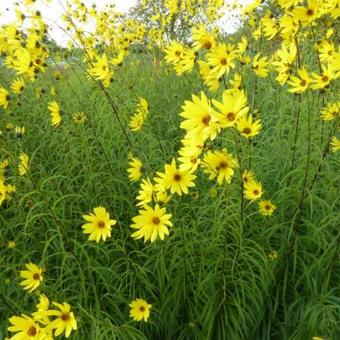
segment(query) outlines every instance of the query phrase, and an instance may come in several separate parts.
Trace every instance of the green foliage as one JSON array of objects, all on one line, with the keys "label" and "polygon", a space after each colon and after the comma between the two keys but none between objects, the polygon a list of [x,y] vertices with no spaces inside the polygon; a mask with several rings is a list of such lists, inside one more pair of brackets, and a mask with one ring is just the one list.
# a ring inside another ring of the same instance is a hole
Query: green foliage
[{"label": "green foliage", "polygon": [[[128,150],[126,139],[103,93],[94,82],[87,80],[75,62],[64,72],[61,85],[56,84],[64,121],[58,130],[50,126],[47,104],[52,98],[48,93],[41,99],[36,98],[33,89],[27,89],[22,100],[25,104],[12,112],[3,113],[1,118],[2,130],[1,154],[15,161],[22,150],[31,156],[30,173],[25,177],[18,177],[12,162],[9,180],[15,182],[18,192],[1,208],[0,307],[0,338],[5,337],[8,319],[12,314],[30,313],[35,309],[37,294],[27,295],[19,286],[19,271],[30,261],[41,264],[46,270],[42,289],[53,301],[66,301],[72,304],[80,330],[71,335],[72,339],[307,339],[319,334],[329,339],[339,339],[340,308],[339,291],[340,274],[339,253],[339,158],[331,155],[322,166],[322,176],[308,192],[301,211],[297,210],[300,200],[309,140],[312,148],[310,171],[307,175],[308,184],[314,179],[322,151],[318,118],[322,103],[303,95],[301,115],[311,114],[312,135],[306,135],[306,118],[301,122],[296,162],[291,168],[294,134],[291,123],[295,118],[296,98],[283,90],[273,90],[271,78],[260,83],[254,99],[261,113],[264,132],[253,141],[257,151],[252,161],[252,168],[279,209],[271,218],[260,217],[254,205],[246,204],[243,219],[240,213],[240,179],[227,186],[217,187],[200,174],[195,189],[200,195],[195,200],[190,196],[174,199],[169,205],[174,224],[171,234],[165,241],[151,244],[133,240],[129,226],[137,211],[134,200],[139,185],[129,183],[126,170]],[[121,119],[125,127],[140,95],[147,98],[150,106],[150,116],[140,132],[131,136],[134,152],[145,164],[146,174],[152,175],[174,156],[184,132],[179,129],[181,106],[194,90],[186,78],[178,78],[163,65],[154,64],[145,57],[139,64],[133,59],[121,68],[108,92],[117,104]],[[82,216],[98,205],[105,206],[118,222],[109,241],[97,244],[87,241],[87,237],[81,232]],[[149,322],[137,324],[129,319],[128,303],[139,296],[153,305]],[[3,126],[7,121],[26,126],[27,131],[22,139],[17,139]],[[215,142],[235,154],[232,133],[226,132]],[[74,125],[70,114],[83,110],[88,119],[83,125]],[[245,86],[251,103],[254,80],[250,75]],[[54,82],[47,73],[38,84],[47,89]],[[240,141],[242,156],[246,159],[248,148]],[[7,249],[6,244],[12,240],[16,241],[15,249]],[[274,250],[278,252],[277,260],[273,260],[267,255]],[[193,81],[199,92],[200,84],[194,76]],[[217,189],[217,196],[212,198],[211,188]],[[323,133],[326,137],[330,128],[325,125]]]}]

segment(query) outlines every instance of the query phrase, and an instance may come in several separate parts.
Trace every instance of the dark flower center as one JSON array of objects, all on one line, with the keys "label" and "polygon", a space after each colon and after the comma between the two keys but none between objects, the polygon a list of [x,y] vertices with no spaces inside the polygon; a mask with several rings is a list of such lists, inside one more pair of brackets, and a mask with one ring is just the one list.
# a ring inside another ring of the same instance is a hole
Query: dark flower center
[{"label": "dark flower center", "polygon": [[70,318],[70,314],[68,313],[63,313],[60,318],[64,321],[68,321]]},{"label": "dark flower center", "polygon": [[176,181],[180,181],[181,179],[181,175],[177,173],[177,174],[174,175],[174,180]]},{"label": "dark flower center", "polygon": [[35,280],[39,280],[40,278],[40,274],[38,273],[34,273],[33,276],[34,281]]},{"label": "dark flower center", "polygon": [[305,79],[302,79],[300,83],[300,84],[302,87],[306,86],[307,82]]},{"label": "dark flower center", "polygon": [[180,51],[176,51],[175,54],[178,58],[181,54],[181,52]]},{"label": "dark flower center", "polygon": [[208,126],[211,119],[210,115],[206,115],[202,120],[203,124],[207,126]]},{"label": "dark flower center", "polygon": [[228,164],[227,163],[222,161],[221,163],[220,161],[219,167],[220,169],[224,169],[228,167]]},{"label": "dark flower center", "polygon": [[268,210],[272,209],[271,208],[270,205],[265,205],[265,209]]},{"label": "dark flower center", "polygon": [[235,118],[235,114],[233,112],[229,112],[228,114],[227,112],[227,118],[229,121],[233,121]]},{"label": "dark flower center", "polygon": [[254,195],[258,195],[259,193],[259,192],[256,188],[253,192]]},{"label": "dark flower center", "polygon": [[144,306],[140,306],[139,310],[142,312],[146,311],[145,310],[145,307]]},{"label": "dark flower center", "polygon": [[222,58],[220,61],[220,62],[222,65],[226,65],[227,63],[227,62],[226,58]]},{"label": "dark flower center", "polygon": [[243,129],[243,133],[246,134],[250,134],[251,133],[251,129],[248,127],[247,127]]},{"label": "dark flower center", "polygon": [[28,329],[27,334],[30,336],[35,336],[37,333],[37,329],[33,326],[32,326]]},{"label": "dark flower center", "polygon": [[99,221],[97,224],[98,228],[102,228],[101,229],[105,227],[105,223],[103,221]]},{"label": "dark flower center", "polygon": [[203,46],[205,47],[203,48],[209,49],[213,46],[212,45],[210,41],[206,41],[207,42],[204,42]]},{"label": "dark flower center", "polygon": [[156,225],[160,224],[160,220],[159,217],[156,216],[152,218],[152,223]]},{"label": "dark flower center", "polygon": [[322,77],[322,81],[325,82],[327,82],[329,79],[329,77],[325,75]]},{"label": "dark flower center", "polygon": [[312,16],[314,14],[314,10],[312,9],[308,9],[306,13],[308,16]]}]

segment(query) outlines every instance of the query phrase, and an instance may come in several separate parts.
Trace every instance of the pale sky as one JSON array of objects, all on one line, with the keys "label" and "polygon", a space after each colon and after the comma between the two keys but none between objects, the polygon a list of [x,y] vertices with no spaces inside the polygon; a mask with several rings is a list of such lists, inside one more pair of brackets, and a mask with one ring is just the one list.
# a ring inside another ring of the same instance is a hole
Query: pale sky
[{"label": "pale sky", "polygon": [[[35,4],[31,7],[37,10],[40,10],[45,21],[50,27],[49,33],[53,39],[57,41],[60,44],[65,46],[69,38],[62,30],[57,27],[57,24],[61,15],[65,13],[62,4],[66,4],[66,0],[53,0],[49,3],[44,0],[37,0]],[[137,0],[82,0],[85,4],[89,6],[95,3],[98,9],[102,8],[107,4],[115,4],[118,11],[126,12],[137,3]],[[16,1],[21,4],[22,0],[0,0],[0,26],[15,20],[15,12],[14,10]],[[227,32],[234,32],[237,24],[230,16],[226,15],[220,24],[222,29]],[[252,2],[254,0],[240,0],[237,2],[244,4]],[[235,0],[229,0],[232,4]]]},{"label": "pale sky", "polygon": [[[37,10],[40,10],[45,21],[49,26],[51,30],[49,32],[54,40],[56,40],[60,45],[65,45],[69,39],[65,33],[60,29],[54,23],[59,21],[60,16],[65,13],[62,4],[65,5],[67,0],[53,0],[49,3],[43,0],[37,0],[35,4],[31,7]],[[115,4],[118,11],[124,12],[128,11],[130,7],[134,6],[137,2],[137,0],[82,0],[87,6],[91,6],[94,2],[99,10],[107,4]],[[15,18],[15,12],[14,10],[16,2],[21,3],[21,0],[0,0],[0,26],[4,24],[12,22]],[[22,9],[25,8],[21,6]]]}]

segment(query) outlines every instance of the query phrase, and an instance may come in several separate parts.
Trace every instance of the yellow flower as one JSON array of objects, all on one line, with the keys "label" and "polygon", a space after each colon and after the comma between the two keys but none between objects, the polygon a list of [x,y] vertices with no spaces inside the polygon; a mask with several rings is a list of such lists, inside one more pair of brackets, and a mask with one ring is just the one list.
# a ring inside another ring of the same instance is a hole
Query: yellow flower
[{"label": "yellow flower", "polygon": [[138,196],[136,197],[139,202],[138,201],[137,206],[142,206],[147,204],[151,202],[153,198],[153,193],[154,195],[155,190],[154,186],[149,179],[148,177],[147,179],[143,179],[140,185],[140,189],[141,188],[138,193]]},{"label": "yellow flower", "polygon": [[132,131],[137,131],[141,129],[149,113],[148,108],[148,103],[145,98],[140,97],[137,106],[136,111],[134,114],[130,119],[129,126]]},{"label": "yellow flower", "polygon": [[43,280],[43,275],[42,277],[43,269],[32,263],[30,263],[26,265],[27,270],[20,271],[20,276],[25,280],[20,283],[20,284],[25,290],[29,290],[29,294],[30,293],[34,290],[39,287],[39,286]]},{"label": "yellow flower", "polygon": [[14,249],[16,246],[16,242],[14,241],[8,241],[7,246],[8,249]]},{"label": "yellow flower", "polygon": [[263,194],[262,187],[261,183],[258,182],[254,180],[255,181],[246,182],[244,185],[244,194],[245,198],[249,200],[254,201],[260,198],[262,195]]},{"label": "yellow flower", "polygon": [[326,107],[321,110],[321,119],[328,121],[336,119],[340,114],[340,101],[333,103],[328,103]]},{"label": "yellow flower", "polygon": [[138,158],[134,157],[130,157],[129,167],[127,171],[129,174],[128,176],[131,182],[135,182],[139,180],[143,174],[145,170],[144,169],[142,163]]},{"label": "yellow flower", "polygon": [[132,218],[133,223],[130,228],[137,229],[131,236],[136,239],[144,238],[144,242],[149,241],[154,242],[157,238],[164,239],[165,235],[169,235],[169,231],[168,227],[170,227],[173,225],[170,219],[172,215],[166,213],[166,208],[161,208],[157,203],[154,209],[147,205],[144,206],[142,210],[139,210],[139,215]]},{"label": "yellow flower", "polygon": [[212,67],[212,72],[216,72],[217,79],[218,78],[222,77],[225,73],[228,74],[230,69],[235,67],[234,58],[235,60],[236,54],[233,46],[221,43],[216,46],[210,49],[206,56],[207,63]]},{"label": "yellow flower", "polygon": [[193,49],[187,48],[185,48],[183,52],[181,60],[178,63],[174,64],[174,68],[176,72],[177,75],[180,76],[184,74],[186,72],[191,72],[195,64],[196,59],[196,55]]},{"label": "yellow flower", "polygon": [[201,26],[193,28],[192,31],[192,37],[194,41],[193,46],[194,50],[197,51],[201,49],[206,49],[208,50],[215,46],[215,35],[209,32],[205,29],[203,25],[201,25]]},{"label": "yellow flower", "polygon": [[137,299],[133,301],[129,304],[130,310],[130,317],[131,317],[136,321],[140,321],[144,320],[146,322],[150,315],[150,310],[152,306],[152,305],[147,303],[145,300],[138,298]]},{"label": "yellow flower", "polygon": [[248,182],[254,181],[255,179],[253,172],[250,170],[244,170],[242,174],[242,178],[243,184],[247,183]]},{"label": "yellow flower", "polygon": [[185,138],[181,141],[183,145],[178,152],[180,156],[178,159],[181,164],[180,165],[180,169],[185,170],[191,171],[191,172],[195,171],[200,163],[200,161],[199,157],[203,149],[204,145],[199,143],[199,141],[191,139],[192,138]]},{"label": "yellow flower", "polygon": [[222,184],[225,180],[229,185],[234,174],[234,169],[237,165],[236,160],[231,156],[233,155],[228,154],[226,150],[220,151],[208,151],[203,160],[204,172],[208,174],[210,181],[216,177],[217,177],[217,184]]},{"label": "yellow flower", "polygon": [[259,207],[259,211],[261,215],[266,216],[271,216],[276,209],[276,207],[271,201],[267,200],[262,200],[258,203]]},{"label": "yellow flower", "polygon": [[325,65],[322,65],[322,72],[320,75],[316,73],[313,73],[312,76],[313,77],[311,83],[312,83],[311,88],[316,90],[318,89],[322,89],[328,86],[333,79],[335,78],[335,74],[331,66],[326,67]]},{"label": "yellow flower", "polygon": [[222,81],[222,77],[218,78],[217,76],[217,72],[212,70],[209,65],[209,64],[199,59],[198,63],[200,67],[200,74],[204,82],[208,87],[210,91],[217,91],[220,86],[220,82]]},{"label": "yellow flower", "polygon": [[77,112],[72,115],[72,116],[74,123],[78,124],[82,124],[86,119],[86,117],[84,113],[85,112]]},{"label": "yellow flower", "polygon": [[47,295],[41,294],[40,294],[39,298],[39,302],[36,307],[38,312],[43,311],[47,311],[49,307],[49,303],[50,305],[49,299],[45,296]]},{"label": "yellow flower", "polygon": [[267,57],[262,57],[260,60],[260,53],[258,53],[254,58],[252,63],[252,67],[255,73],[260,77],[267,77],[268,73],[267,66],[268,66]]},{"label": "yellow flower", "polygon": [[51,303],[59,309],[57,310],[47,310],[35,312],[34,316],[40,319],[45,318],[51,316],[57,317],[47,325],[47,330],[55,330],[54,336],[58,336],[65,332],[65,337],[68,338],[73,330],[77,330],[77,322],[69,304],[65,302],[61,304],[54,302]]},{"label": "yellow flower", "polygon": [[19,94],[24,90],[25,86],[25,84],[22,78],[20,78],[15,80],[14,80],[12,84],[11,85],[11,89],[15,94]]},{"label": "yellow flower", "polygon": [[310,81],[309,77],[308,76],[308,72],[305,70],[307,69],[302,68],[297,71],[299,76],[300,77],[290,76],[288,83],[288,84],[292,86],[292,88],[288,89],[288,92],[293,93],[301,93],[305,92],[308,88]]},{"label": "yellow flower", "polygon": [[278,259],[277,258],[278,255],[277,252],[275,250],[271,251],[268,255],[268,257],[272,260]]},{"label": "yellow flower", "polygon": [[83,215],[83,219],[88,222],[82,226],[83,232],[85,234],[89,234],[89,240],[93,240],[98,243],[101,238],[106,242],[107,237],[111,237],[111,226],[115,225],[118,221],[110,219],[109,214],[104,207],[94,207],[94,213],[90,213],[89,215]]},{"label": "yellow flower", "polygon": [[183,111],[180,115],[185,119],[180,125],[181,128],[187,131],[187,137],[200,140],[204,140],[208,138],[213,139],[216,137],[218,129],[216,122],[216,120],[213,115],[213,110],[211,107],[210,102],[203,92],[201,92],[201,98],[197,97],[199,96],[192,95],[192,101],[186,101],[182,107]]},{"label": "yellow flower", "polygon": [[18,138],[22,138],[23,134],[24,136],[25,131],[25,127],[21,127],[17,126],[14,129],[15,137]]},{"label": "yellow flower", "polygon": [[31,318],[23,314],[21,315],[23,316],[12,316],[9,320],[10,324],[11,322],[11,326],[7,328],[11,332],[16,333],[11,339],[21,340],[42,339],[41,337],[40,328],[38,324]]},{"label": "yellow flower", "polygon": [[[50,303],[49,299],[43,294],[40,294],[38,303],[36,306],[36,312],[33,312],[32,315],[35,321],[39,322],[40,324],[47,325],[50,323],[50,319],[43,313],[41,312],[45,312],[48,311],[48,310]],[[46,329],[45,327],[44,331],[46,332],[46,340],[47,340],[53,339],[52,334],[52,329]]]},{"label": "yellow flower", "polygon": [[8,105],[11,98],[8,92],[5,88],[0,87],[0,106],[1,106],[5,109],[7,109]]},{"label": "yellow flower", "polygon": [[174,41],[169,44],[171,45],[166,46],[165,49],[166,56],[165,57],[166,62],[171,64],[175,64],[181,61],[182,56],[184,51],[184,46]]},{"label": "yellow flower", "polygon": [[156,182],[166,189],[170,189],[171,194],[176,193],[181,196],[183,193],[188,195],[188,188],[196,186],[193,180],[197,178],[190,171],[181,169],[176,167],[176,161],[173,159],[171,164],[165,164],[165,173],[158,172],[157,174],[159,177],[155,179]]},{"label": "yellow flower", "polygon": [[331,152],[335,153],[336,152],[340,150],[340,139],[336,138],[338,137],[333,136],[330,144]]},{"label": "yellow flower", "polygon": [[57,127],[59,126],[62,120],[61,111],[59,106],[57,102],[56,101],[52,101],[48,104],[48,108],[50,112],[51,118],[51,122],[52,126]]},{"label": "yellow flower", "polygon": [[129,122],[129,126],[132,132],[133,131],[139,131],[142,127],[144,123],[144,119],[142,114],[136,113],[131,117]]},{"label": "yellow flower", "polygon": [[293,11],[293,15],[295,19],[301,21],[303,25],[306,25],[312,22],[322,15],[321,7],[320,6],[320,2],[317,0],[307,0],[307,4],[306,7],[301,6],[297,6]]},{"label": "yellow flower", "polygon": [[240,133],[240,134],[246,138],[248,138],[252,137],[256,135],[260,132],[262,125],[259,119],[253,122],[253,119],[251,115],[247,116],[249,117],[241,117],[237,122],[237,129]]},{"label": "yellow flower", "polygon": [[109,65],[107,57],[105,53],[101,56],[96,55],[95,58],[97,60],[92,62],[91,67],[88,71],[89,75],[93,76],[95,79],[101,81],[104,86],[105,87],[109,87],[112,81],[112,74]]},{"label": "yellow flower", "polygon": [[4,160],[0,162],[0,182],[5,180],[6,175],[8,175],[10,170],[9,167],[9,161],[7,158],[5,159]]},{"label": "yellow flower", "polygon": [[14,192],[15,192],[15,186],[10,185],[6,185],[3,181],[4,180],[0,180],[0,208],[1,206],[5,200],[10,200],[11,198],[10,194]]},{"label": "yellow flower", "polygon": [[243,90],[225,90],[222,95],[222,102],[217,101],[212,99],[213,104],[220,112],[213,112],[214,117],[215,117],[223,128],[231,127],[235,125],[239,117],[240,117],[248,113],[249,109],[247,105],[247,98]]},{"label": "yellow flower", "polygon": [[29,158],[27,154],[23,153],[22,153],[19,155],[20,163],[18,167],[18,171],[20,176],[22,176],[26,174],[28,172],[29,168]]}]

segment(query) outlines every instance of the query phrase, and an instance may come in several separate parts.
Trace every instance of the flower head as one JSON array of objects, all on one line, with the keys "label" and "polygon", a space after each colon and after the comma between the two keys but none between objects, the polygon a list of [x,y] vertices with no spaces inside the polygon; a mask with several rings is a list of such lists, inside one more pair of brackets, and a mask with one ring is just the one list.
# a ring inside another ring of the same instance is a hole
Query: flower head
[{"label": "flower head", "polygon": [[241,135],[247,138],[253,137],[259,133],[262,127],[260,120],[253,121],[253,119],[251,115],[247,116],[249,117],[242,117],[238,120],[237,124],[237,128]]},{"label": "flower head", "polygon": [[54,302],[51,303],[58,308],[57,309],[38,312],[34,313],[38,317],[44,317],[55,316],[56,318],[48,324],[47,329],[50,330],[54,330],[54,336],[58,336],[65,332],[65,337],[68,338],[73,330],[77,330],[77,322],[69,304],[65,302],[61,304]]},{"label": "flower head", "polygon": [[56,101],[53,101],[49,103],[48,108],[50,112],[51,118],[51,122],[52,126],[57,127],[59,126],[62,120],[60,107]]},{"label": "flower head", "polygon": [[109,213],[107,212],[105,208],[101,207],[94,208],[94,213],[90,213],[89,215],[83,215],[83,220],[90,222],[82,225],[83,233],[85,234],[89,234],[89,240],[94,240],[98,243],[102,237],[104,241],[111,236],[111,226],[115,225],[117,222],[116,220],[110,219]]},{"label": "flower head", "polygon": [[243,90],[235,90],[231,91],[229,90],[225,90],[222,96],[222,102],[214,100],[213,101],[214,106],[218,109],[219,113],[214,113],[214,115],[219,122],[221,127],[225,128],[234,126],[239,118],[247,114],[250,108],[247,105],[247,98]]},{"label": "flower head", "polygon": [[221,151],[208,151],[203,160],[204,172],[208,174],[210,180],[214,179],[216,176],[218,184],[222,184],[225,180],[229,185],[234,174],[234,169],[237,165],[236,160],[229,154],[228,154],[226,150]]},{"label": "flower head", "polygon": [[165,235],[169,235],[169,231],[168,227],[170,227],[173,225],[170,219],[172,215],[166,213],[166,208],[162,208],[156,203],[155,208],[145,205],[142,210],[139,210],[139,215],[132,218],[133,223],[130,228],[137,229],[131,236],[136,239],[144,238],[144,241],[149,241],[154,242],[157,238],[164,239]]},{"label": "flower head", "polygon": [[25,290],[29,290],[29,294],[30,293],[34,290],[39,287],[39,286],[43,280],[43,275],[42,277],[43,269],[32,263],[28,263],[30,264],[26,264],[26,266],[27,270],[20,271],[20,276],[24,279],[20,284]]},{"label": "flower head", "polygon": [[27,154],[23,153],[21,153],[19,157],[20,161],[20,163],[18,167],[18,171],[20,176],[22,176],[26,174],[29,168],[29,156]]},{"label": "flower head", "polygon": [[1,106],[5,109],[7,109],[8,106],[11,98],[8,92],[5,88],[0,87],[0,106]]},{"label": "flower head", "polygon": [[17,333],[11,338],[14,339],[30,340],[33,339],[41,339],[40,328],[38,324],[30,317],[26,315],[22,314],[22,316],[12,316],[9,320],[12,326],[8,327],[9,332],[13,332]]},{"label": "flower head", "polygon": [[78,124],[82,124],[86,120],[86,116],[85,116],[84,112],[77,112],[72,115],[73,121],[74,123]]},{"label": "flower head", "polygon": [[276,207],[271,201],[267,200],[262,200],[258,203],[259,207],[259,211],[261,215],[266,216],[271,216],[276,209]]},{"label": "flower head", "polygon": [[152,306],[152,305],[147,303],[145,300],[138,298],[137,299],[133,301],[129,304],[130,310],[130,317],[131,317],[136,321],[140,321],[144,320],[146,322],[150,315],[150,310]]},{"label": "flower head", "polygon": [[194,179],[196,179],[196,175],[194,175],[188,170],[184,170],[176,167],[176,161],[173,159],[171,164],[165,164],[165,173],[158,172],[159,177],[154,180],[166,189],[170,189],[170,193],[176,193],[181,196],[183,193],[188,195],[188,188],[195,186]]},{"label": "flower head", "polygon": [[129,175],[128,176],[131,182],[135,182],[139,180],[142,176],[144,172],[143,164],[142,164],[141,160],[136,157],[130,157],[129,167],[127,171],[128,171]]},{"label": "flower head", "polygon": [[261,183],[258,182],[254,180],[255,181],[250,181],[244,184],[244,194],[245,198],[250,199],[248,200],[254,201],[258,199],[262,196],[263,192]]}]

